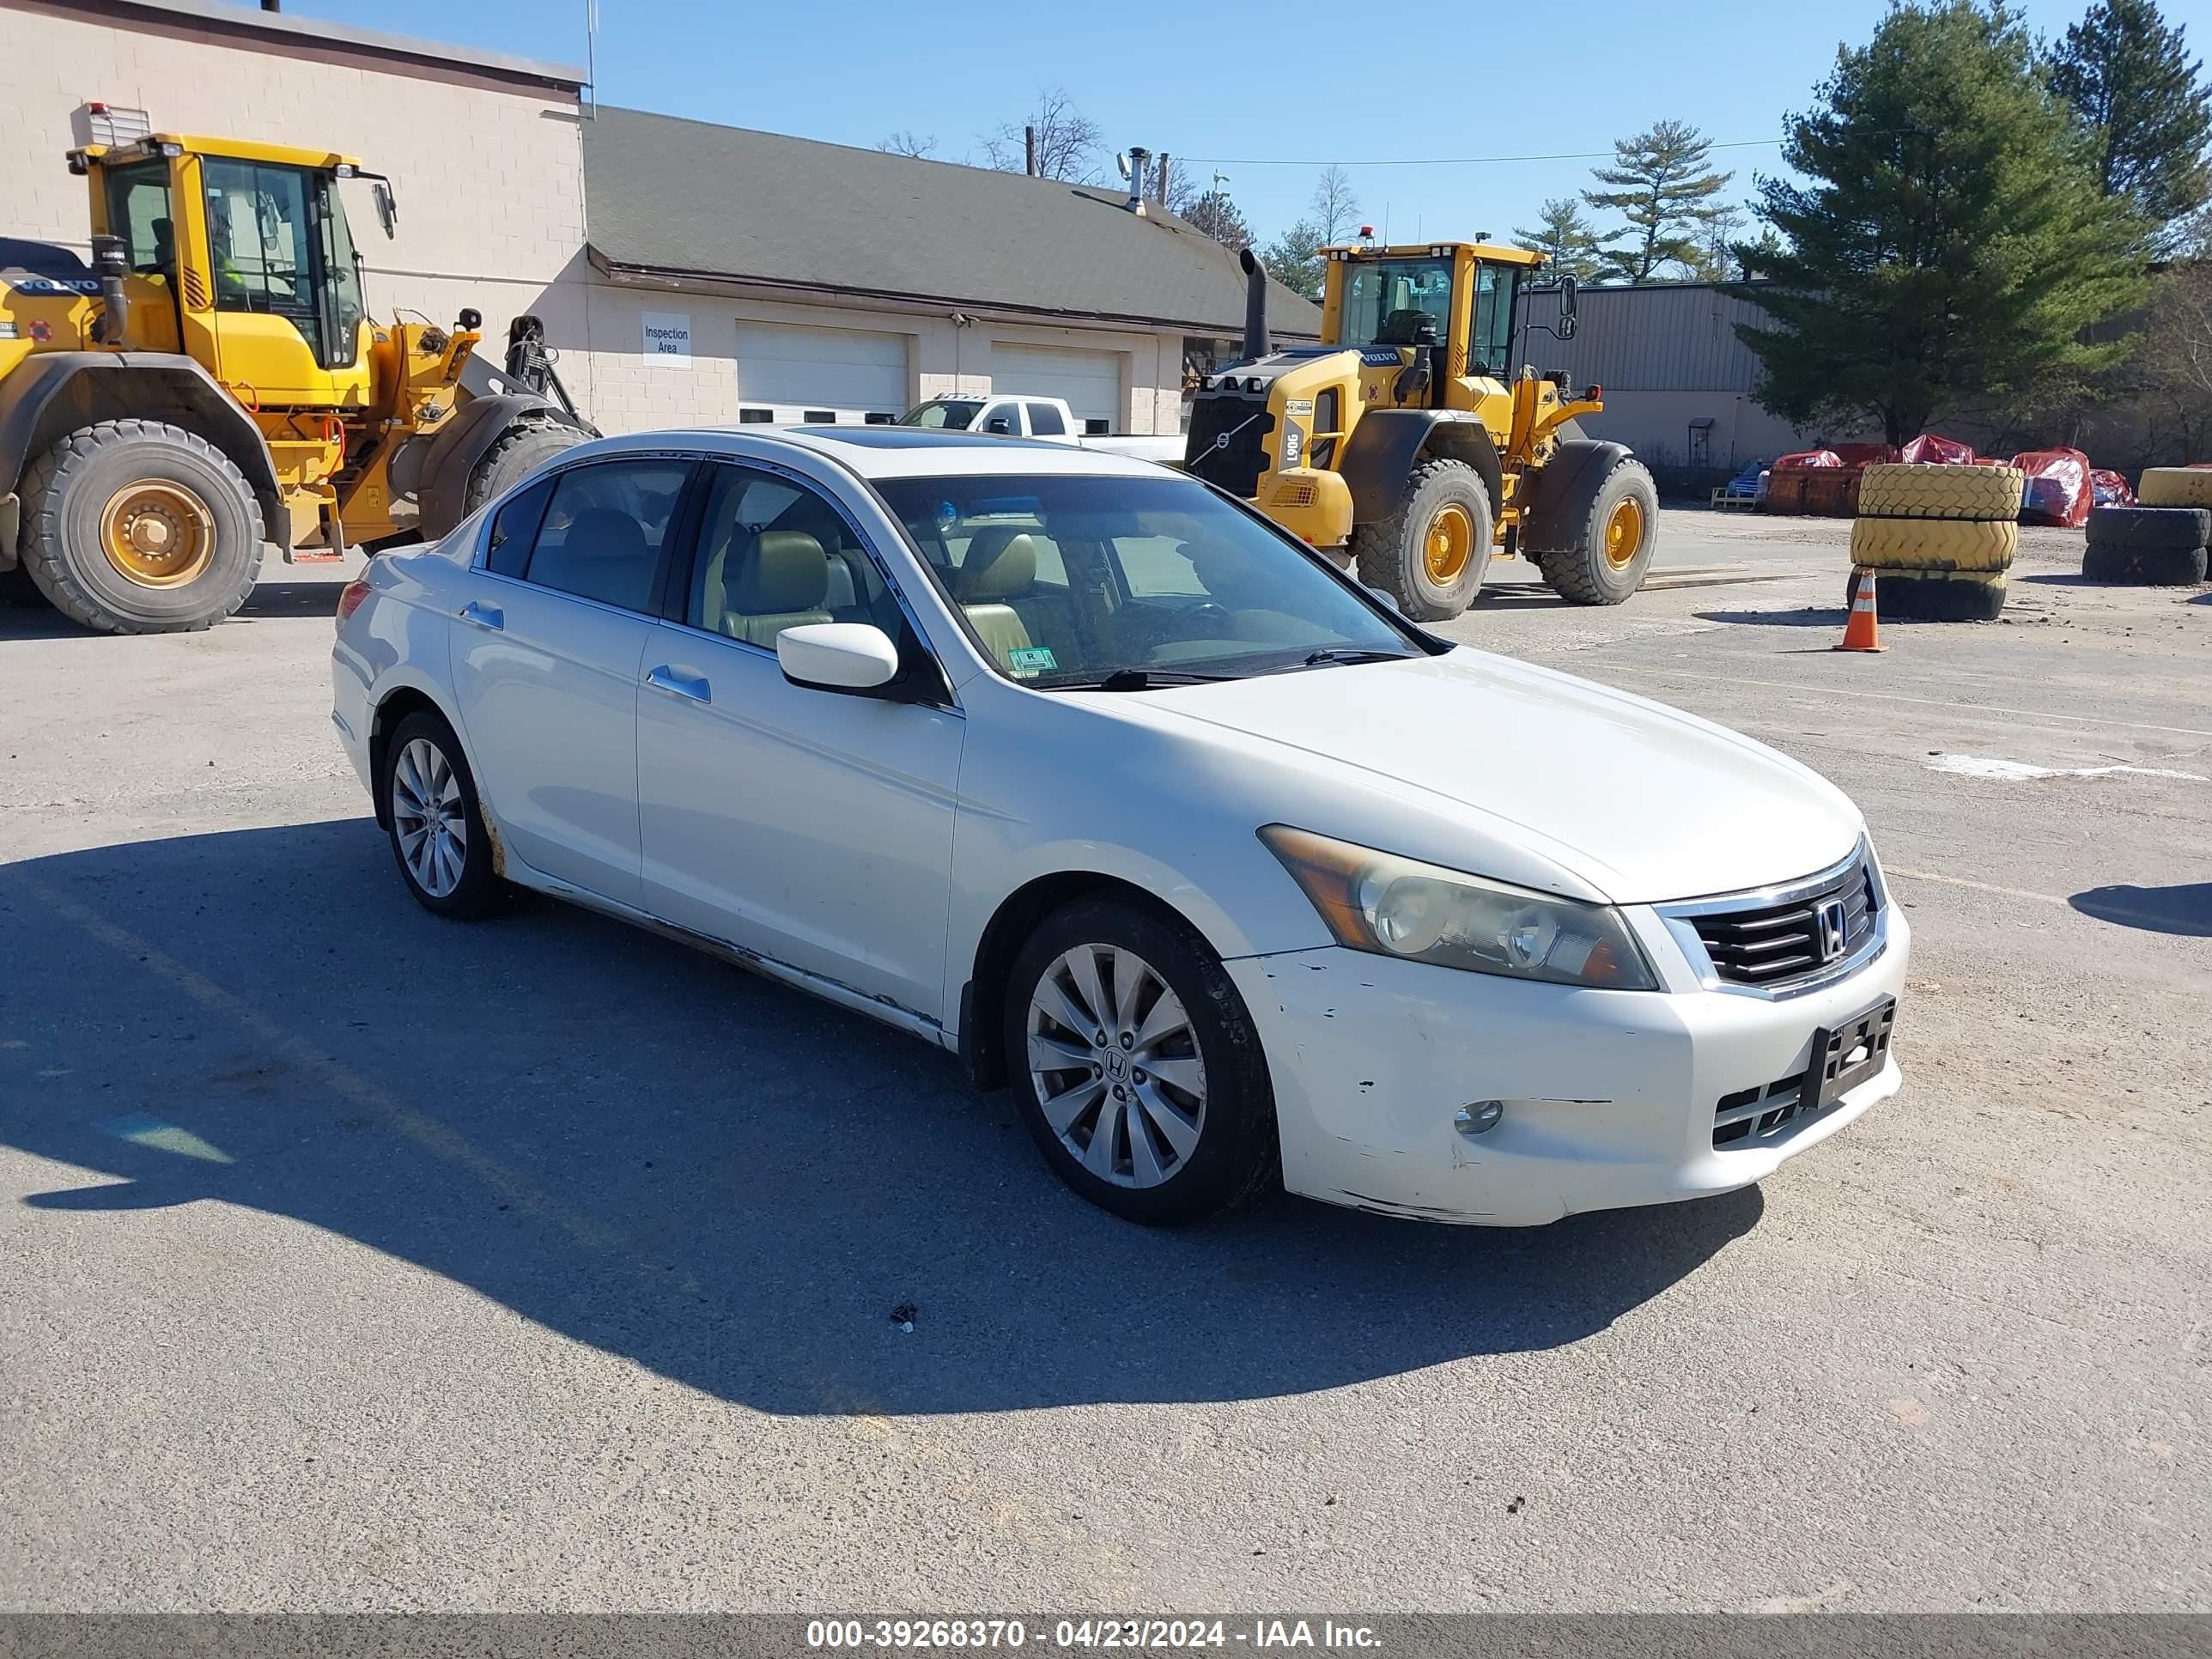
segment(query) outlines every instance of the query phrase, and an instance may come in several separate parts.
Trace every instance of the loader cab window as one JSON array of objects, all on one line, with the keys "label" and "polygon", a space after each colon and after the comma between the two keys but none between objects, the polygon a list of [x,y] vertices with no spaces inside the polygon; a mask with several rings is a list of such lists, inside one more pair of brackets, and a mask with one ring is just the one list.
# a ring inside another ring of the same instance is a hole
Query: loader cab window
[{"label": "loader cab window", "polygon": [[293,323],[323,368],[349,368],[355,361],[362,313],[359,271],[349,229],[329,176],[301,168],[210,158],[204,165],[207,217],[218,310],[280,316]]},{"label": "loader cab window", "polygon": [[1479,265],[1472,330],[1468,349],[1468,373],[1506,378],[1512,349],[1515,301],[1521,272],[1517,267],[1484,263]]},{"label": "loader cab window", "polygon": [[1347,264],[1344,281],[1340,344],[1350,346],[1409,346],[1414,344],[1423,320],[1432,324],[1438,343],[1449,340],[1452,290],[1452,266],[1449,258],[1355,260]]},{"label": "loader cab window", "polygon": [[105,180],[108,233],[124,240],[130,269],[138,275],[172,276],[174,270],[175,249],[167,162],[157,161],[108,170]]}]

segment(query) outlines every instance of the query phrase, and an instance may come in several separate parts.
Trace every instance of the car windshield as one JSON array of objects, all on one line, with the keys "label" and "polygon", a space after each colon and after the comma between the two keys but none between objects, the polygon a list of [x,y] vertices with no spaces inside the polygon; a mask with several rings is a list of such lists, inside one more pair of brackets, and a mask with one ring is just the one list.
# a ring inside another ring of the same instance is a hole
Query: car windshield
[{"label": "car windshield", "polygon": [[925,403],[900,417],[896,423],[903,426],[964,430],[971,426],[982,406],[978,400],[934,399]]},{"label": "car windshield", "polygon": [[1194,482],[1176,477],[1000,476],[878,480],[876,486],[1002,672],[1041,690],[1101,685],[1126,690],[1424,653],[1413,637],[1272,528]]}]

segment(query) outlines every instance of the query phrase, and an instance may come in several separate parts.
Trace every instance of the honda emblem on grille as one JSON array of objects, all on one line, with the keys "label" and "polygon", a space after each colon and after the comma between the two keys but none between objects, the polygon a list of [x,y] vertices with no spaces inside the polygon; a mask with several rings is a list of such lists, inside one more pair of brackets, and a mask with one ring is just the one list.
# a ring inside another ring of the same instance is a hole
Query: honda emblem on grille
[{"label": "honda emblem on grille", "polygon": [[1844,905],[1839,899],[1820,902],[1816,912],[1820,957],[1823,963],[1834,962],[1844,953],[1846,940],[1846,925]]}]

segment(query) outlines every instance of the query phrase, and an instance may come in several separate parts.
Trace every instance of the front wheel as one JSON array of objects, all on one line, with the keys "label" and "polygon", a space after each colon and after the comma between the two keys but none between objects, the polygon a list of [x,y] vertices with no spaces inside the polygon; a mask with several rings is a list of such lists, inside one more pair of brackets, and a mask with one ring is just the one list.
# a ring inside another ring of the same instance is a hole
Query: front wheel
[{"label": "front wheel", "polygon": [[1492,550],[1493,520],[1489,495],[1480,474],[1462,462],[1431,461],[1413,468],[1398,510],[1389,517],[1356,527],[1351,544],[1360,580],[1390,593],[1406,618],[1417,622],[1445,621],[1463,612],[1479,593]]},{"label": "front wheel", "polygon": [[402,720],[385,747],[378,796],[399,872],[412,895],[425,908],[442,916],[467,919],[490,910],[501,889],[474,781],[458,740],[448,724],[436,714],[422,709]]},{"label": "front wheel", "polygon": [[1624,459],[1613,465],[1597,492],[1572,546],[1541,555],[1540,568],[1547,583],[1569,602],[1606,606],[1624,602],[1641,586],[1656,552],[1658,510],[1656,487],[1648,471],[1638,462]]},{"label": "front wheel", "polygon": [[1275,1109],[1265,1057],[1248,1012],[1216,956],[1188,925],[1122,901],[1081,899],[1049,915],[1024,946],[1013,967],[1004,1017],[1005,1046],[1027,1127],[1054,1171],[1081,1196],[1123,1218],[1154,1226],[1191,1223],[1241,1201],[1273,1182],[1279,1167]]}]

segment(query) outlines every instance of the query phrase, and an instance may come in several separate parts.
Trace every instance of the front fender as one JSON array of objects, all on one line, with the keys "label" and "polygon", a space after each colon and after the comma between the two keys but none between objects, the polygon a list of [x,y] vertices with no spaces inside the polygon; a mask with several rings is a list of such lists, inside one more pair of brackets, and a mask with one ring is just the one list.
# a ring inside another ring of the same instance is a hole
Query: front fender
[{"label": "front fender", "polygon": [[1550,461],[1522,480],[1516,505],[1519,507],[1517,550],[1530,555],[1577,551],[1595,500],[1615,466],[1632,455],[1628,447],[1614,441],[1571,438],[1559,443]]}]

